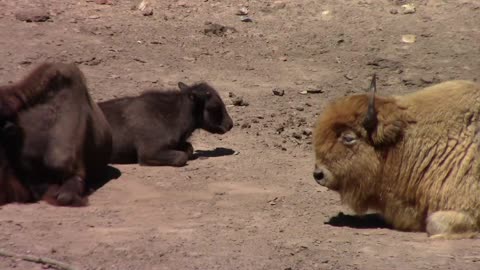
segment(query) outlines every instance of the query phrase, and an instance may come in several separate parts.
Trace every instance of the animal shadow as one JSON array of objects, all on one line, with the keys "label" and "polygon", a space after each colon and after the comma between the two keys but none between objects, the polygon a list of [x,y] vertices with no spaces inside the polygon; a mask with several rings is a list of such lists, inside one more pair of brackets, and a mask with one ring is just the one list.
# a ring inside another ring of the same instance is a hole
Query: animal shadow
[{"label": "animal shadow", "polygon": [[109,182],[114,179],[118,179],[121,175],[121,171],[116,168],[112,166],[107,166],[103,175],[99,178],[87,184],[87,190],[89,190],[88,195],[92,194]]},{"label": "animal shadow", "polygon": [[205,159],[215,157],[227,156],[232,155],[236,152],[235,151],[228,148],[218,147],[212,150],[196,150],[193,156],[194,159]]},{"label": "animal shadow", "polygon": [[389,229],[393,228],[378,214],[354,215],[346,215],[341,211],[337,216],[331,217],[325,224],[337,227],[347,227],[361,229],[387,228]]}]

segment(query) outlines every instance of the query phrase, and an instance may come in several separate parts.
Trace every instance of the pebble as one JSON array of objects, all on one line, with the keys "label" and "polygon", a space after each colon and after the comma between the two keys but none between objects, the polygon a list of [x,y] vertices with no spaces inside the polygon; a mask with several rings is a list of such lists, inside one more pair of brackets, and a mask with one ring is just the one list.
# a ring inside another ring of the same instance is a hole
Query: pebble
[{"label": "pebble", "polygon": [[246,16],[241,16],[240,19],[242,22],[252,22],[253,21],[250,17]]},{"label": "pebble", "polygon": [[145,16],[152,16],[153,14],[153,8],[149,7],[146,8],[142,10],[142,15]]},{"label": "pebble", "polygon": [[414,4],[410,3],[411,4],[406,4],[401,6],[403,10],[402,11],[403,14],[412,14],[416,12],[416,8]]},{"label": "pebble", "polygon": [[273,95],[278,96],[284,96],[285,92],[284,90],[278,89],[276,88],[272,90],[273,94]]},{"label": "pebble", "polygon": [[15,16],[17,20],[28,22],[44,22],[50,19],[50,15],[48,11],[43,9],[29,9],[27,10],[23,10],[16,12]]}]

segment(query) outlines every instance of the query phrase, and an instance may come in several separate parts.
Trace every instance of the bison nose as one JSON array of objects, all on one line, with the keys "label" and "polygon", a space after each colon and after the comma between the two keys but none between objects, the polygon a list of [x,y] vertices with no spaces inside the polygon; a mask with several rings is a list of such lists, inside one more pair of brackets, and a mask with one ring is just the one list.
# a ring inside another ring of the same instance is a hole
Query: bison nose
[{"label": "bison nose", "polygon": [[322,169],[317,168],[317,169],[314,170],[313,175],[313,176],[316,181],[320,181],[324,179],[324,173]]}]

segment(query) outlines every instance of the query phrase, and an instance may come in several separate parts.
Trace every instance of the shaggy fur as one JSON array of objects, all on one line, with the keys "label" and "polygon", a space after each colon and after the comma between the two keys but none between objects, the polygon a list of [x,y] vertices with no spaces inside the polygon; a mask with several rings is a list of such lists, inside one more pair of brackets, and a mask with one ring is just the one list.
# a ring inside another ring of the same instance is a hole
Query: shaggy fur
[{"label": "shaggy fur", "polygon": [[184,166],[193,154],[193,147],[187,140],[195,130],[201,128],[211,133],[224,134],[233,127],[233,122],[228,113],[222,100],[215,89],[205,83],[188,86],[183,83],[179,83],[180,91],[176,90],[160,91],[148,91],[136,97],[126,97],[98,103],[104,113],[112,128],[113,134],[113,153],[111,159],[112,163],[138,163],[151,166]]},{"label": "shaggy fur", "polygon": [[318,183],[338,192],[343,202],[349,205],[358,213],[363,213],[369,209],[378,211],[396,230],[425,231],[434,238],[463,238],[473,236],[480,228],[480,85],[467,81],[448,81],[404,96],[384,97],[375,97],[375,111],[378,122],[372,133],[366,131],[363,122],[366,117],[369,95],[355,95],[336,100],[326,108],[316,123],[314,138],[316,161],[314,176]]},{"label": "shaggy fur", "polygon": [[86,204],[85,193],[87,184],[100,178],[107,167],[112,141],[110,128],[99,108],[90,98],[83,74],[74,64],[44,63],[36,68],[24,79],[18,83],[0,88],[0,119],[2,123],[0,153],[0,205],[11,202],[32,202],[43,199],[54,205],[82,205]]}]

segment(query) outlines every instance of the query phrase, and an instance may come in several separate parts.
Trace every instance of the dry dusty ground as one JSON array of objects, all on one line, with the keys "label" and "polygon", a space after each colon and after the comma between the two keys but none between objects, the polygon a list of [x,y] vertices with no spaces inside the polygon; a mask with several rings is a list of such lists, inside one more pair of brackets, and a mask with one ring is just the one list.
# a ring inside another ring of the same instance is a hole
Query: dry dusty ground
[{"label": "dry dusty ground", "polygon": [[[116,166],[123,173],[91,196],[90,206],[78,209],[52,207],[43,203],[28,205],[8,205],[0,208],[0,249],[18,253],[49,257],[66,262],[80,269],[438,269],[480,269],[480,240],[431,241],[422,233],[405,233],[382,228],[359,228],[328,225],[329,219],[348,209],[340,205],[338,196],[315,184],[311,176],[313,161],[309,132],[318,114],[326,103],[336,97],[364,91],[373,72],[379,73],[379,92],[383,94],[406,93],[436,82],[452,79],[478,80],[480,76],[480,0],[435,0],[411,1],[418,6],[414,14],[402,14],[401,0],[334,0],[258,1],[212,0],[194,1],[152,0],[153,16],[143,16],[140,11],[131,9],[133,2],[112,0],[113,5],[102,5],[82,0],[0,0],[0,82],[7,83],[21,77],[35,64],[45,60],[76,61],[86,74],[92,94],[98,100],[138,93],[150,87],[174,87],[177,81],[193,82],[203,80],[212,83],[228,101],[228,92],[243,96],[250,106],[228,108],[237,126],[229,133],[219,136],[198,132],[192,140],[201,157],[182,168],[147,168],[134,165]],[[18,19],[33,7],[39,7],[50,14],[49,21],[29,23]],[[0,257],[0,269],[42,269],[41,265]],[[248,6],[253,22],[242,22],[235,13],[244,5]],[[233,27],[237,31],[208,31],[207,21]],[[415,34],[416,43],[402,43],[401,36],[405,34]],[[298,92],[310,89],[321,89],[323,93],[303,95]],[[284,96],[274,96],[271,91],[276,88],[286,91]]]}]

